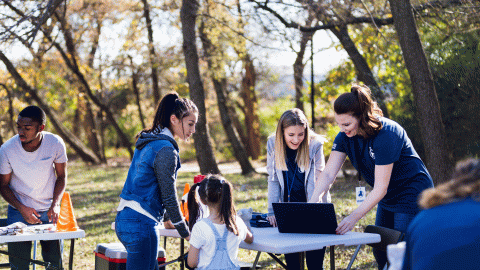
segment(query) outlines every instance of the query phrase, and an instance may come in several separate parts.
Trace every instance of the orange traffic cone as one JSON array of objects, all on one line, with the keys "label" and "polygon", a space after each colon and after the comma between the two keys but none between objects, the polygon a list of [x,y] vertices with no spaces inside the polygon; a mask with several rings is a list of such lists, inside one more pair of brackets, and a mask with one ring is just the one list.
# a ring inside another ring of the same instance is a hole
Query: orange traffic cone
[{"label": "orange traffic cone", "polygon": [[181,209],[182,213],[184,216],[186,221],[190,220],[189,219],[189,216],[187,200],[189,191],[190,191],[190,187],[189,183],[186,183],[184,188],[184,192],[181,201]]},{"label": "orange traffic cone", "polygon": [[59,215],[57,223],[57,231],[63,232],[68,231],[75,231],[79,228],[76,221],[74,214],[69,192],[64,192],[61,203],[61,206]]}]

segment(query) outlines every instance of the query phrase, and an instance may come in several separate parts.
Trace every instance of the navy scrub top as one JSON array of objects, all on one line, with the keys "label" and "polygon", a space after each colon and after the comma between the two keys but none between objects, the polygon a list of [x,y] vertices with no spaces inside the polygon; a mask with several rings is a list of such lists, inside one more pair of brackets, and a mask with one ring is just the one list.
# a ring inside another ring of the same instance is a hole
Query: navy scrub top
[{"label": "navy scrub top", "polygon": [[433,182],[424,164],[415,150],[406,132],[399,124],[392,120],[382,117],[379,118],[383,126],[378,134],[367,139],[357,135],[350,138],[341,131],[335,138],[332,150],[346,153],[353,165],[361,174],[370,186],[374,187],[374,179],[375,165],[387,165],[393,163],[393,168],[387,192],[384,198],[379,202],[386,210],[400,213],[415,214],[419,212],[417,204],[417,197],[424,190],[433,186]]}]

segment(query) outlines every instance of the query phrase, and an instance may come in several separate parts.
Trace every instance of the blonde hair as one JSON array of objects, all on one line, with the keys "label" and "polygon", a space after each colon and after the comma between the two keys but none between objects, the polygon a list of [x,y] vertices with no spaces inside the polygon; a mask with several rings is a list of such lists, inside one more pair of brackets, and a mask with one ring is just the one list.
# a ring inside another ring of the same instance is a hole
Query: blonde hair
[{"label": "blonde hair", "polygon": [[419,204],[422,208],[426,209],[445,204],[458,200],[464,199],[471,196],[473,199],[480,200],[480,160],[471,158],[458,163],[451,180],[436,187],[428,189],[422,192],[419,202]]},{"label": "blonde hair", "polygon": [[312,137],[313,132],[309,130],[308,122],[304,112],[296,108],[285,111],[282,115],[277,125],[275,141],[275,163],[276,169],[284,171],[288,170],[286,163],[286,144],[284,134],[284,130],[289,127],[294,126],[303,126],[305,130],[305,135],[304,139],[299,146],[296,158],[296,162],[301,171],[303,172],[308,168],[309,164],[309,144]]}]

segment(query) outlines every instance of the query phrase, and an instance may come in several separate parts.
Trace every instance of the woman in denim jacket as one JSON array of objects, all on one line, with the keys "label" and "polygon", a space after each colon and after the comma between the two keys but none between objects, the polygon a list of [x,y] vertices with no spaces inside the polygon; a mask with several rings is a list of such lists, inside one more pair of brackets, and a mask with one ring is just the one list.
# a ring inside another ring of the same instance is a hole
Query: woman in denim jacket
[{"label": "woman in denim jacket", "polygon": [[184,98],[179,98],[178,94],[174,92],[166,95],[158,105],[152,127],[141,131],[137,136],[136,147],[124,187],[120,196],[121,200],[117,209],[116,226],[116,235],[128,251],[126,270],[145,270],[158,269],[157,256],[157,250],[160,238],[154,227],[166,219],[164,215],[165,211],[172,223],[183,238],[189,239],[190,233],[181,213],[178,203],[176,185],[177,172],[180,167],[179,150],[177,143],[174,138],[186,140],[195,132],[195,126],[198,116],[198,109],[192,101]]},{"label": "woman in denim jacket", "polygon": [[[325,166],[325,159],[323,153],[323,144],[326,140],[321,136],[316,134],[309,129],[308,122],[303,112],[299,109],[292,109],[284,112],[279,121],[277,127],[276,134],[268,139],[267,146],[268,195],[268,213],[267,218],[272,226],[277,226],[272,205],[273,202],[308,202],[313,194],[315,186],[315,182],[319,177]],[[325,248],[318,250],[310,251],[306,253],[307,269],[322,269]],[[299,253],[284,254],[289,269],[300,269],[299,257]],[[324,202],[330,202],[330,193],[325,193]]]}]

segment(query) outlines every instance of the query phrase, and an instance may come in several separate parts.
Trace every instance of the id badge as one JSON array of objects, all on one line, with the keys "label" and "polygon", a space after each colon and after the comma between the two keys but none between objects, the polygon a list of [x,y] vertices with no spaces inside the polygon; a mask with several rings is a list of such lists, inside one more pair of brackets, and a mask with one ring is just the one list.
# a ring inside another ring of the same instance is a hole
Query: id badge
[{"label": "id badge", "polygon": [[362,203],[365,199],[366,198],[365,187],[356,187],[356,200],[357,204],[358,204]]}]

